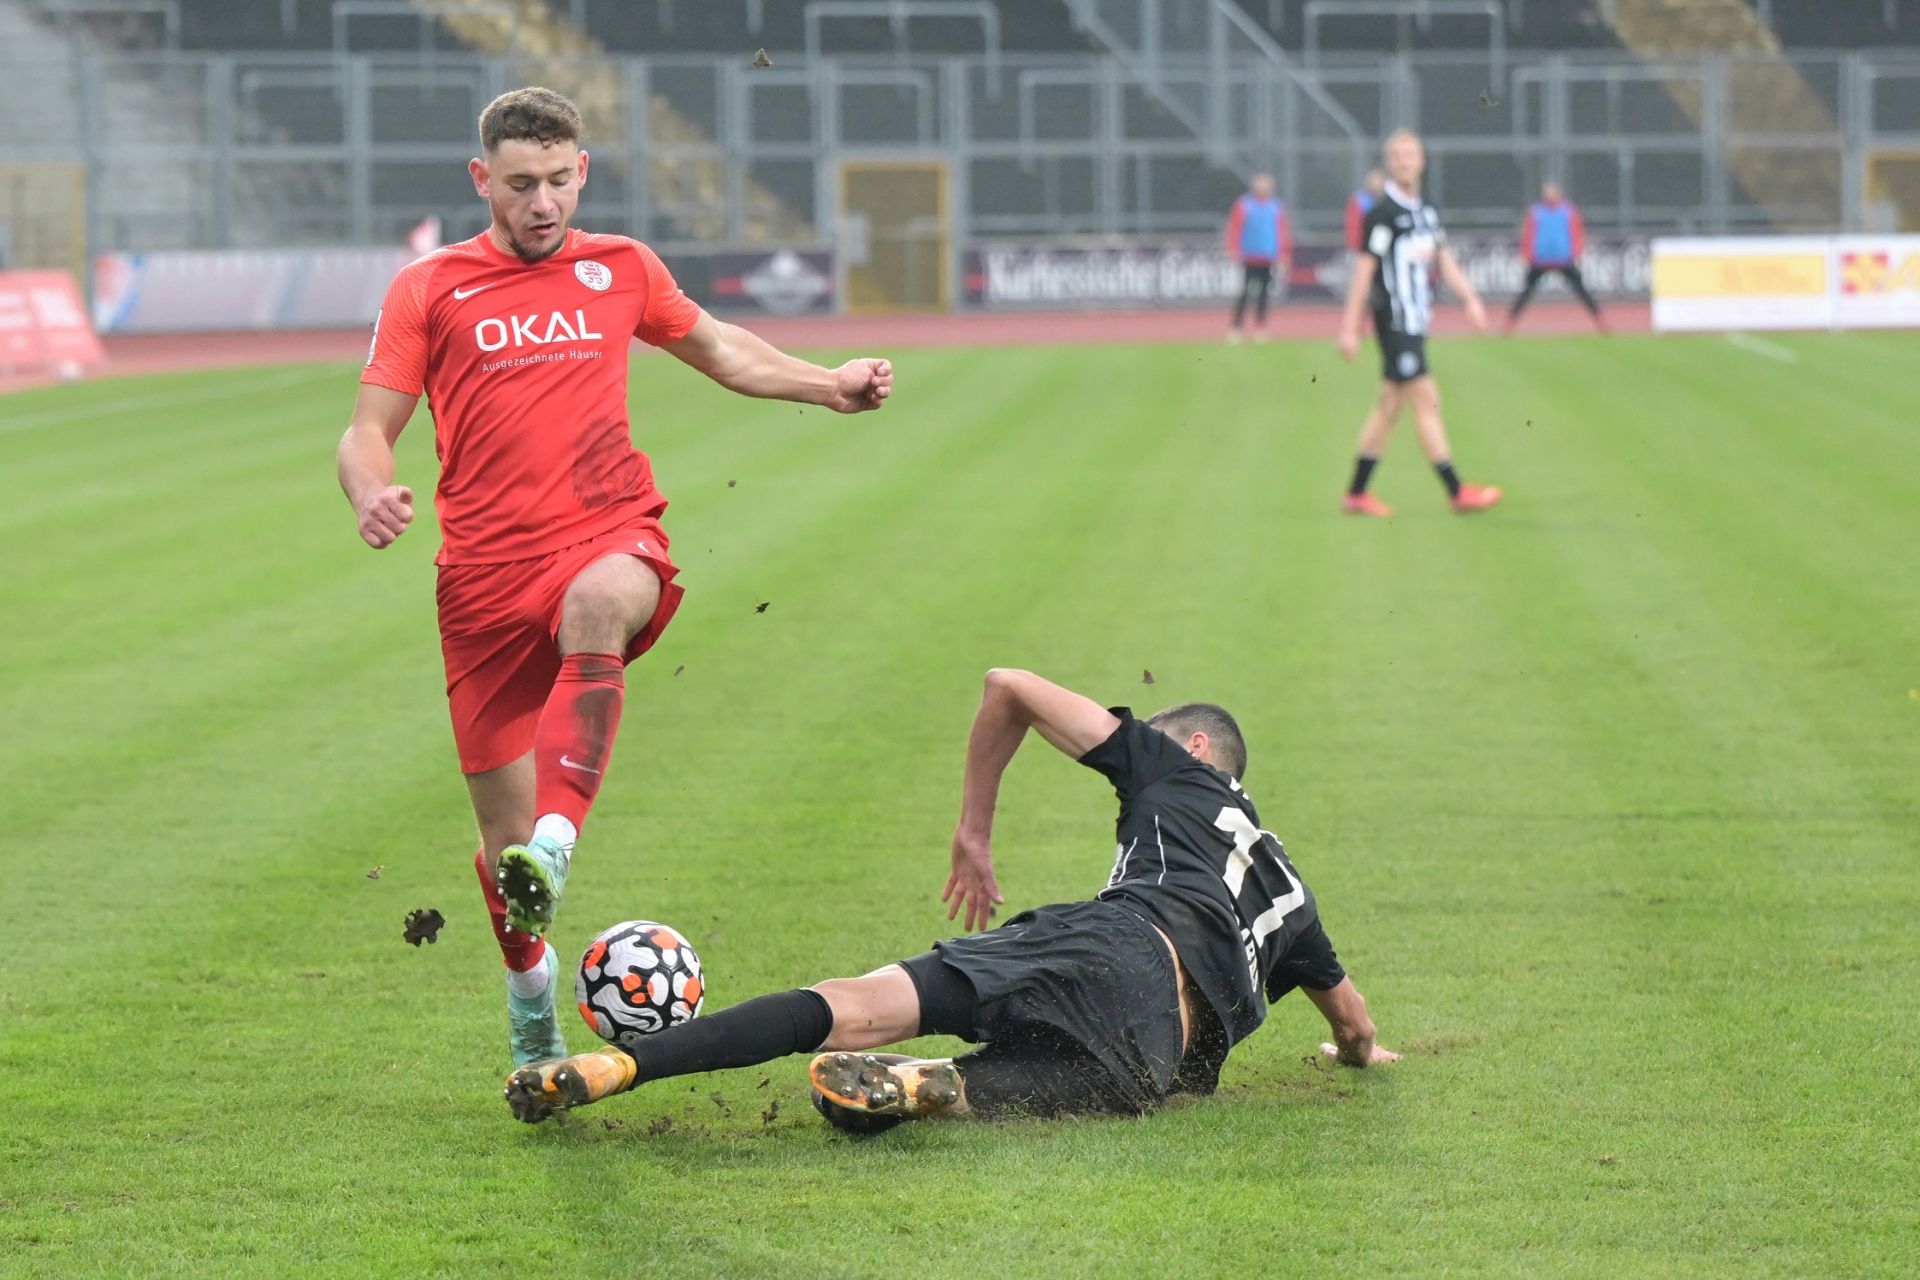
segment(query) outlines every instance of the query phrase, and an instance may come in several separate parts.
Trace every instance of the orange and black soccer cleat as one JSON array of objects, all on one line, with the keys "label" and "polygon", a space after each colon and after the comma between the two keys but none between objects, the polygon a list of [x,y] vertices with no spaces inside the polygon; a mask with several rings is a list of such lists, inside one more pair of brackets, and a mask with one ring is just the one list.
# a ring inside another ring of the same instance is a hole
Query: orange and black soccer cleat
[{"label": "orange and black soccer cleat", "polygon": [[1501,499],[1502,491],[1498,486],[1480,486],[1463,484],[1451,501],[1452,509],[1459,514],[1468,514],[1485,510],[1493,506]]},{"label": "orange and black soccer cleat", "polygon": [[508,1077],[503,1094],[515,1118],[527,1123],[538,1123],[556,1112],[590,1104],[632,1088],[636,1082],[636,1062],[628,1054],[614,1050],[581,1054],[522,1066]]},{"label": "orange and black soccer cleat", "polygon": [[1392,517],[1392,509],[1369,493],[1346,494],[1342,500],[1341,508],[1344,513],[1382,518]]},{"label": "orange and black soccer cleat", "polygon": [[829,1103],[849,1111],[877,1115],[916,1117],[947,1111],[961,1101],[962,1079],[952,1060],[905,1059],[895,1055],[838,1053],[819,1054],[808,1067],[813,1088]]}]

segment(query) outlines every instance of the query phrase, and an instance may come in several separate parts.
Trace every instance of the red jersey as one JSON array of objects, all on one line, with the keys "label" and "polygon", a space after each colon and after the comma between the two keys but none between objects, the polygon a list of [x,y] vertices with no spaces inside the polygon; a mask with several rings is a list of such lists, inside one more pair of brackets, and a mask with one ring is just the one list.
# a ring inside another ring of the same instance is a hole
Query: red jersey
[{"label": "red jersey", "polygon": [[701,314],[650,248],[630,238],[571,230],[561,250],[532,265],[498,248],[487,233],[429,254],[401,269],[385,297],[362,382],[429,398],[441,471],[435,501],[443,538],[437,564],[476,564],[530,559],[589,540],[631,519],[637,506],[662,505],[647,456],[633,447],[627,411],[629,337],[660,345],[685,337]]}]

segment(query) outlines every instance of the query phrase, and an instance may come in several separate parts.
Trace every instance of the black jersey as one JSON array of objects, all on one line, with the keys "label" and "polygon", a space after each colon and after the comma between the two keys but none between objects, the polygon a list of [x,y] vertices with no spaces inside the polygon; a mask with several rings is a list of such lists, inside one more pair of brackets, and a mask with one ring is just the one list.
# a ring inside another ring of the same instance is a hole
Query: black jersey
[{"label": "black jersey", "polygon": [[1122,723],[1107,740],[1079,759],[1111,780],[1120,802],[1115,865],[1100,899],[1128,905],[1160,927],[1171,939],[1189,975],[1217,1014],[1230,1046],[1252,1032],[1265,1019],[1266,1005],[1300,985],[1329,990],[1346,976],[1318,920],[1316,902],[1277,838],[1261,828],[1254,805],[1235,779],[1190,755],[1178,742],[1119,707],[1111,709]]},{"label": "black jersey", "polygon": [[1363,224],[1363,249],[1378,265],[1372,285],[1371,304],[1376,314],[1386,319],[1391,331],[1414,336],[1427,334],[1433,314],[1433,273],[1436,257],[1447,241],[1435,208],[1388,182],[1382,196],[1369,211]]}]

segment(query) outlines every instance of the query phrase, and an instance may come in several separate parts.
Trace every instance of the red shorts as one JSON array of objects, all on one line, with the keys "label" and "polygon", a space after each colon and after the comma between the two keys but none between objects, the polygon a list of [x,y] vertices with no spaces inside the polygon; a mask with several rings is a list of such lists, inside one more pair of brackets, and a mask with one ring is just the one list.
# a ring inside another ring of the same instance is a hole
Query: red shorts
[{"label": "red shorts", "polygon": [[648,564],[661,579],[660,600],[652,618],[630,642],[624,656],[628,663],[653,646],[676,612],[685,591],[673,582],[678,570],[669,557],[669,540],[655,515],[644,510],[612,532],[540,557],[514,562],[441,566],[438,573],[437,600],[452,725],[462,773],[479,773],[509,764],[533,749],[537,721],[561,667],[557,638],[565,592],[583,569],[607,555],[627,554]]}]

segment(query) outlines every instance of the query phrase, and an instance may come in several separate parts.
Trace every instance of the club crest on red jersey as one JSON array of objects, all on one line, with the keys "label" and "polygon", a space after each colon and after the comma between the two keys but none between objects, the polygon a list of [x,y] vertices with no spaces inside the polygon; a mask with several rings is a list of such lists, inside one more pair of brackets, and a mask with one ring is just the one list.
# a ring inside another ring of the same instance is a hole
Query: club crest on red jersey
[{"label": "club crest on red jersey", "polygon": [[583,259],[575,263],[574,272],[580,283],[597,292],[604,292],[611,286],[613,277],[610,269],[599,261]]}]

